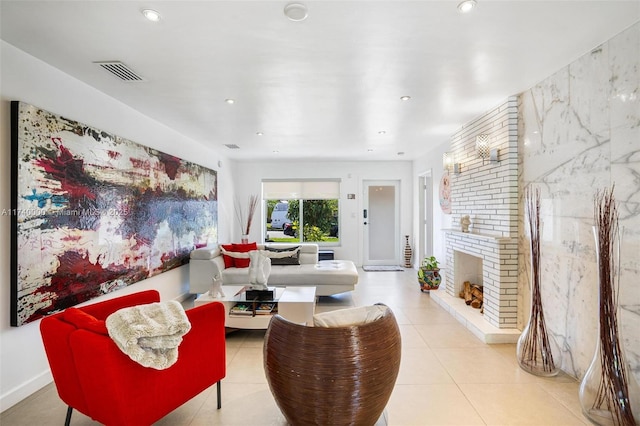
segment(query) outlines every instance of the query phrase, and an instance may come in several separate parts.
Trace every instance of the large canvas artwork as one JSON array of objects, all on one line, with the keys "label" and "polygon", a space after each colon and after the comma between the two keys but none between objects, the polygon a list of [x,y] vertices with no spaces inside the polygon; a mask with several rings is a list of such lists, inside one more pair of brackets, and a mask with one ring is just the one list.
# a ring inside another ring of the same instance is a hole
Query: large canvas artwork
[{"label": "large canvas artwork", "polygon": [[217,240],[217,175],[214,171],[21,102],[12,102],[12,157],[11,325],[18,326],[74,305],[113,291],[187,263],[190,251],[195,247]]}]

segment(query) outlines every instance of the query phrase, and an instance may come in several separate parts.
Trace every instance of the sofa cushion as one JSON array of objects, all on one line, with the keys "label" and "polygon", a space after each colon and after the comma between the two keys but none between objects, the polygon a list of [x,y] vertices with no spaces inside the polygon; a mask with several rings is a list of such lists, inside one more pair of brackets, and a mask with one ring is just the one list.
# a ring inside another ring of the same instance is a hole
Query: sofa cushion
[{"label": "sofa cushion", "polygon": [[264,247],[264,249],[269,251],[276,252],[280,253],[290,251],[297,251],[301,250],[299,245],[293,246],[283,246],[285,247],[269,246],[269,245]]},{"label": "sofa cushion", "polygon": [[78,308],[71,307],[64,310],[63,317],[64,321],[74,325],[77,329],[85,329],[92,332],[105,335],[108,335],[108,331],[104,321],[100,320]]},{"label": "sofa cushion", "polygon": [[[250,251],[257,250],[257,242],[245,244],[238,244],[234,243],[232,251],[225,247],[225,250],[229,251],[245,253]],[[238,258],[234,258],[234,264],[236,268],[248,268],[250,264],[250,258],[244,259]]]},{"label": "sofa cushion", "polygon": [[[225,254],[223,254],[223,256],[224,264],[225,268],[235,267],[235,259],[232,257]],[[225,245],[221,245],[221,247],[225,249],[227,251],[234,251],[234,245],[232,244],[229,244]]]},{"label": "sofa cushion", "polygon": [[300,247],[288,248],[278,248],[266,246],[264,250],[276,253],[281,253],[290,254],[286,257],[271,257],[271,265],[300,265],[300,261],[299,257],[300,253]]},{"label": "sofa cushion", "polygon": [[388,308],[384,305],[380,304],[375,305],[343,309],[316,314],[313,317],[315,327],[342,327],[360,325],[372,322],[380,319]]}]

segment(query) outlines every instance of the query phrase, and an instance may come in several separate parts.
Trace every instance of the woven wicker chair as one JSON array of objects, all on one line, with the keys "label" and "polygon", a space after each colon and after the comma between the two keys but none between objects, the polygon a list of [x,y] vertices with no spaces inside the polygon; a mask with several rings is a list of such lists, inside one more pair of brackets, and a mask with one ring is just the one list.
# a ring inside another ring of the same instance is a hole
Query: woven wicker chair
[{"label": "woven wicker chair", "polygon": [[366,324],[331,328],[305,326],[292,323],[277,315],[272,318],[265,337],[264,350],[264,365],[268,383],[277,404],[288,422],[293,426],[310,425],[374,425],[380,417],[391,395],[399,370],[401,354],[401,339],[397,323],[392,310],[386,307],[382,317]]}]

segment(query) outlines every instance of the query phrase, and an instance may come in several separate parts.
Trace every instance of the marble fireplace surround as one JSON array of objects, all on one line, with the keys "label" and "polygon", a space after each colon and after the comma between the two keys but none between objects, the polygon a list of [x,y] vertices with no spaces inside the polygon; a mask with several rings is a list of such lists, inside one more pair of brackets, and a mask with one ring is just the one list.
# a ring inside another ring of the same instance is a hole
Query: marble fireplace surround
[{"label": "marble fireplace surround", "polygon": [[[518,266],[518,238],[493,236],[476,233],[465,233],[448,228],[446,232],[446,261],[452,273],[445,276],[445,289],[432,292],[433,299],[450,312],[472,332],[485,343],[515,343],[521,333],[517,328]],[[477,269],[475,275],[480,274],[476,282],[483,285],[484,315],[478,309],[469,308],[458,295],[463,282],[473,278],[474,273],[473,269]],[[471,261],[465,255],[476,257],[481,265],[481,273],[477,267],[458,263]]]}]

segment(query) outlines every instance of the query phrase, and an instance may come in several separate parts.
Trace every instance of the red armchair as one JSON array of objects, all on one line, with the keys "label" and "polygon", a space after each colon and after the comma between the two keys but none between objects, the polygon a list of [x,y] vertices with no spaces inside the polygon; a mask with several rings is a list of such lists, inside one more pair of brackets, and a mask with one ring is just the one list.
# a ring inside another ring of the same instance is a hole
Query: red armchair
[{"label": "red armchair", "polygon": [[74,309],[70,309],[45,318],[41,322],[40,329],[45,349],[59,396],[68,406],[65,425],[68,425],[74,408],[95,420],[107,425],[150,425],[209,387],[216,383],[218,409],[221,405],[220,380],[225,377],[225,346],[224,309],[221,303],[211,303],[190,309],[185,312],[192,326],[179,347],[178,361],[168,369],[160,370],[144,367],[132,360],[120,350],[106,332],[104,321],[108,315],[122,308],[160,301],[158,291],[149,290]]}]

